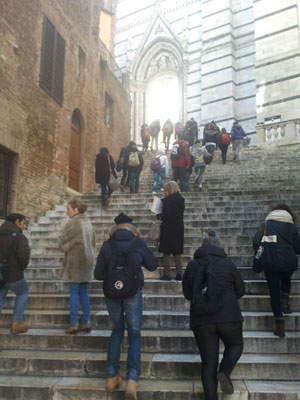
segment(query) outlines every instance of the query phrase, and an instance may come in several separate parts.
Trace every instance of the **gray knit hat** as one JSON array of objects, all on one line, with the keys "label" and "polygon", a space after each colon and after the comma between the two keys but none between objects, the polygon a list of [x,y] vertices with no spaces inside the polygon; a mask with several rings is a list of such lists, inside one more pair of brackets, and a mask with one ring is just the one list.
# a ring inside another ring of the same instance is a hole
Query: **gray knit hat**
[{"label": "gray knit hat", "polygon": [[217,247],[221,247],[220,239],[219,238],[216,232],[212,230],[206,230],[203,235],[202,246],[209,244]]}]

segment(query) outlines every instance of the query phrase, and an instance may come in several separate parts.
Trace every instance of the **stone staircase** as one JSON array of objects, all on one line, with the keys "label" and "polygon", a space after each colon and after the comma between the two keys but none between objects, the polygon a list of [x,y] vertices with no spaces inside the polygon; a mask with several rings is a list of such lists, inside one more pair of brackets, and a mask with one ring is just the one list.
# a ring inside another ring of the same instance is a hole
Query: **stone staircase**
[{"label": "stone staircase", "polygon": [[[272,322],[267,285],[262,275],[254,274],[251,269],[252,248],[251,238],[270,207],[286,201],[300,218],[299,190],[300,186],[300,150],[298,146],[275,149],[248,148],[244,151],[242,164],[228,162],[224,167],[217,158],[207,169],[202,192],[194,190],[186,194],[185,231],[185,265],[199,245],[202,230],[211,228],[217,231],[227,252],[239,268],[246,284],[246,295],[240,300],[244,318],[245,351],[233,374],[235,393],[230,396],[219,397],[228,400],[295,400],[300,398],[300,271],[295,273],[292,285],[292,314],[286,316],[287,334],[286,339],[279,339],[272,334]],[[0,400],[68,400],[124,399],[124,388],[107,397],[104,389],[106,348],[109,335],[109,323],[100,282],[91,282],[90,287],[93,331],[89,334],[66,335],[64,331],[68,323],[68,297],[67,285],[58,278],[62,262],[62,254],[57,247],[58,232],[65,215],[65,205],[59,205],[31,226],[32,258],[26,274],[30,287],[30,296],[26,313],[26,318],[32,328],[25,334],[12,336],[9,332],[13,297],[9,297],[7,307],[0,317]],[[188,304],[182,296],[181,283],[174,281],[166,282],[158,280],[160,270],[148,274],[144,287],[145,307],[142,346],[142,375],[139,387],[139,400],[191,400],[203,398],[200,376],[201,362],[188,323]],[[83,195],[83,199],[89,204],[88,214],[94,225],[97,235],[98,249],[106,236],[115,216],[121,211],[129,213],[145,237],[154,218],[147,209],[151,199],[150,170],[145,167],[139,195],[119,194],[113,195],[110,207],[101,210],[98,194]],[[125,355],[127,344],[126,340],[121,365],[125,371]],[[148,243],[156,253],[154,243]],[[146,158],[146,164],[150,162],[149,154]],[[160,263],[162,256],[157,253]]]}]

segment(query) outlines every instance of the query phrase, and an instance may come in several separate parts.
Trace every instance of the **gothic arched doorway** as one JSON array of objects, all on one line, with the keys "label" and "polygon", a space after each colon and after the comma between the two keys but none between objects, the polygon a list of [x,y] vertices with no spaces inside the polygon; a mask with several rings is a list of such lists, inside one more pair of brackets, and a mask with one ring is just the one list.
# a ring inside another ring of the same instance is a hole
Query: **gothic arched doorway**
[{"label": "gothic arched doorway", "polygon": [[69,175],[68,186],[76,191],[80,191],[81,181],[81,137],[83,130],[83,119],[79,109],[75,109],[72,114],[71,123],[71,136],[69,158]]}]

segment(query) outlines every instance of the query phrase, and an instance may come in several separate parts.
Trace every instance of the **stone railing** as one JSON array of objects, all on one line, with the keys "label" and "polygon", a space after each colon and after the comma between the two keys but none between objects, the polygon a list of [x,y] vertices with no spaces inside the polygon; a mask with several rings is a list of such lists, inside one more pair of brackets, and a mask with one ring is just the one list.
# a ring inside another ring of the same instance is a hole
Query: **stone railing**
[{"label": "stone railing", "polygon": [[296,143],[300,142],[300,119],[296,119],[294,120],[286,121],[270,123],[266,124],[257,124],[257,144],[283,144]]}]

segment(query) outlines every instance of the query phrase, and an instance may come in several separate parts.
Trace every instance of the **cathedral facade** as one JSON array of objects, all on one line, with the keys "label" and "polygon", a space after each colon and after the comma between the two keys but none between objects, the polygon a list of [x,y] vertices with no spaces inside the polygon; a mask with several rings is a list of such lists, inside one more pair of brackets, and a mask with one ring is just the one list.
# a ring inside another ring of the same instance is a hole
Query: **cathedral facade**
[{"label": "cathedral facade", "polygon": [[[183,121],[193,117],[201,127],[211,120],[216,121],[220,127],[231,128],[233,121],[238,120],[251,138],[251,145],[257,142],[257,126],[263,130],[264,141],[268,141],[267,130],[268,124],[279,124],[273,132],[275,141],[277,135],[291,135],[299,138],[298,122],[300,101],[300,86],[299,63],[300,59],[299,34],[299,0],[274,1],[264,0],[147,0],[141,2],[129,0],[120,0],[117,7],[114,52],[118,64],[124,72],[129,73],[132,105],[132,137],[138,141],[140,126],[145,122],[150,123],[153,118],[167,118],[171,115],[176,119]],[[155,86],[161,86],[162,92],[156,91],[156,98],[152,93]],[[173,81],[177,82],[177,92],[171,89]],[[174,100],[177,95],[179,99],[175,105]],[[292,120],[294,125],[286,128]],[[163,87],[170,89],[163,92]]]}]

